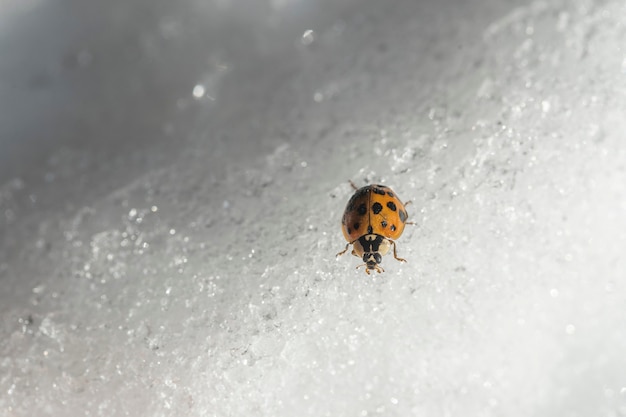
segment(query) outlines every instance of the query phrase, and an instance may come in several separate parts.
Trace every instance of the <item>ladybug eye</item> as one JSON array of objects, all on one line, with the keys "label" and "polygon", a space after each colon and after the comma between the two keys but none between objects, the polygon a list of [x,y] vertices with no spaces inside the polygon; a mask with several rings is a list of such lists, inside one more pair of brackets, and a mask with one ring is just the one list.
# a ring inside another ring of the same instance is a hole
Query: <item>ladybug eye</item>
[{"label": "ladybug eye", "polygon": [[374,253],[374,259],[377,264],[381,263],[382,259],[381,255],[378,253]]}]

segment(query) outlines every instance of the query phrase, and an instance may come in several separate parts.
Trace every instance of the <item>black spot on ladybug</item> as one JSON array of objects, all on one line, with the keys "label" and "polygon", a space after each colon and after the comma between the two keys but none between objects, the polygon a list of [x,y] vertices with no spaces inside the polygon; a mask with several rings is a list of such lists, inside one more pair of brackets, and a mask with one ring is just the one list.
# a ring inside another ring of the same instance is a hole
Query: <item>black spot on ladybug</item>
[{"label": "black spot on ladybug", "polygon": [[390,201],[389,200],[386,205],[390,210],[395,211],[397,210],[397,208],[394,202]]},{"label": "black spot on ladybug", "polygon": [[381,227],[384,228],[386,228],[388,224],[384,219],[381,223]]},{"label": "black spot on ladybug", "polygon": [[383,207],[382,206],[380,203],[377,202],[372,205],[372,210],[374,214],[379,214],[382,210]]},{"label": "black spot on ladybug", "polygon": [[387,191],[387,195],[393,198],[394,198],[394,193],[390,191]]},{"label": "black spot on ladybug", "polygon": [[357,209],[358,214],[361,215],[365,215],[367,211],[367,208],[365,203],[362,203]]},{"label": "black spot on ladybug", "polygon": [[400,210],[399,213],[400,220],[404,223],[408,217],[407,213],[403,210]]},{"label": "black spot on ladybug", "polygon": [[384,195],[387,193],[384,190],[376,188],[373,188],[373,192],[379,195]]},{"label": "black spot on ladybug", "polygon": [[395,231],[396,230],[396,226],[392,224],[390,227],[391,232],[392,231]]},{"label": "black spot on ladybug", "polygon": [[359,222],[355,222],[353,225],[354,229],[357,230],[359,229],[360,225],[360,223]]},{"label": "black spot on ladybug", "polygon": [[350,227],[347,228],[347,233],[350,234],[351,234],[352,230],[351,231]]},{"label": "black spot on ladybug", "polygon": [[369,225],[368,228],[368,234],[372,234],[373,233],[373,229],[371,225]]}]

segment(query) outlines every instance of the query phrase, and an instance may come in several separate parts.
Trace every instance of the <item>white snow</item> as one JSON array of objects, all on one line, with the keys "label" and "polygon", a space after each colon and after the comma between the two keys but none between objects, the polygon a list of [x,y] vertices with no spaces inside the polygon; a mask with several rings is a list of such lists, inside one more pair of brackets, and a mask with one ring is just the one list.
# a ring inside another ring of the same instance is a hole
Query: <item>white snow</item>
[{"label": "white snow", "polygon": [[[69,3],[30,2],[28,7],[7,6],[0,45],[1,122],[0,199],[0,416],[626,416],[626,69],[626,4],[617,0],[590,1],[333,1],[251,2],[106,2],[99,6],[71,4],[79,24],[65,16]],[[338,222],[352,191],[347,181],[387,183],[406,201],[412,222],[397,243],[405,264],[386,256],[383,274],[366,276],[353,256],[334,257],[345,245]],[[48,37],[17,38],[31,26]],[[46,52],[31,58],[29,45]]]}]

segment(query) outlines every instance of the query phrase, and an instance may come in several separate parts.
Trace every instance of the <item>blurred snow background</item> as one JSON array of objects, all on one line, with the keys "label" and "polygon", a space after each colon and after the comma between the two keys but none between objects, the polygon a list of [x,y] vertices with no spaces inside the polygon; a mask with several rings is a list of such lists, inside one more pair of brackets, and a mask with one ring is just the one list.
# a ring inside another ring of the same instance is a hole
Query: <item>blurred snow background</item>
[{"label": "blurred snow background", "polygon": [[[412,416],[626,416],[626,143],[626,50],[626,6],[620,1],[296,0],[268,1],[6,1],[0,16],[0,413],[5,416]],[[386,257],[384,274],[369,277],[353,268],[360,262],[352,256],[333,257],[345,245],[338,222],[351,191],[347,181],[388,183],[407,201],[414,222],[397,243],[405,265]]]}]

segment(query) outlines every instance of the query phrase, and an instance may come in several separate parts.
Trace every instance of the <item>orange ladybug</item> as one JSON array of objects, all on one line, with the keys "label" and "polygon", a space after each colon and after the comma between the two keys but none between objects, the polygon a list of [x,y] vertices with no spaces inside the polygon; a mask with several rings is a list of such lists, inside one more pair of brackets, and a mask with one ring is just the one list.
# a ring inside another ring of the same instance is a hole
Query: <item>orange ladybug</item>
[{"label": "orange ladybug", "polygon": [[380,265],[382,256],[386,255],[393,245],[393,254],[395,259],[402,262],[407,261],[397,256],[395,239],[399,238],[403,232],[408,216],[405,206],[397,196],[395,192],[386,186],[373,184],[358,188],[351,182],[350,183],[356,191],[347,204],[342,219],[342,229],[344,236],[348,243],[343,251],[339,252],[336,256],[342,255],[349,249],[349,245],[353,246],[352,254],[362,259],[365,263],[356,267],[366,266],[365,272],[369,275],[372,269],[379,273],[385,271]]}]

